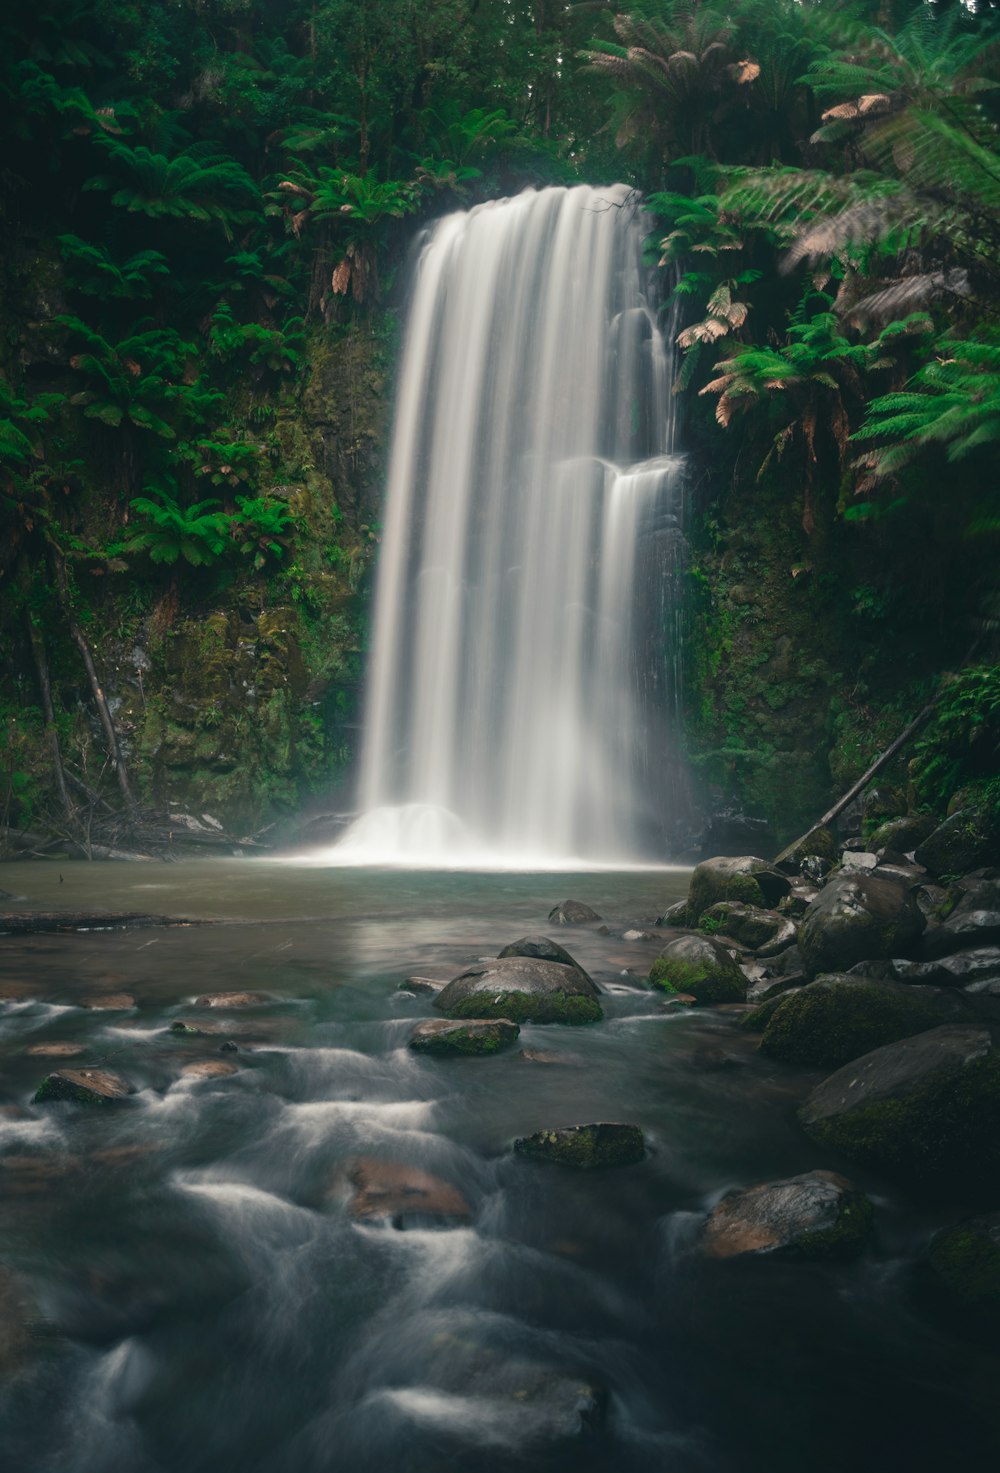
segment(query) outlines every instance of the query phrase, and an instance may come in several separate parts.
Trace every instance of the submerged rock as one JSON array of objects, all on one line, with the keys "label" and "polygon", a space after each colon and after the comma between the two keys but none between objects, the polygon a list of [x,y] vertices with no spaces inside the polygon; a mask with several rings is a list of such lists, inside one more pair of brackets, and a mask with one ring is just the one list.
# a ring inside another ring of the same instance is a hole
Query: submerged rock
[{"label": "submerged rock", "polygon": [[970,1022],[969,1010],[955,994],[936,989],[865,978],[836,975],[819,977],[810,985],[781,1000],[768,1021],[759,1047],[762,1053],[786,1063],[835,1068],[884,1045],[935,1028],[946,1022]]},{"label": "submerged rock", "polygon": [[635,1125],[616,1123],[593,1123],[540,1131],[530,1136],[514,1140],[514,1150],[518,1153],[583,1169],[634,1164],[644,1158],[645,1149],[642,1131]]},{"label": "submerged rock", "polygon": [[406,978],[400,985],[399,991],[408,991],[419,994],[436,995],[453,979],[454,971],[446,979],[422,974],[416,974]]},{"label": "submerged rock", "polygon": [[52,1041],[33,1044],[26,1049],[27,1055],[50,1057],[76,1057],[88,1051],[83,1044],[65,1041]]},{"label": "submerged rock", "polygon": [[207,1059],[192,1062],[185,1065],[181,1070],[182,1076],[196,1079],[226,1077],[238,1073],[236,1065],[220,1059]]},{"label": "submerged rock", "polygon": [[135,1006],[135,998],[126,992],[95,995],[82,999],[80,1006],[97,1011],[129,1010]]},{"label": "submerged rock", "polygon": [[574,967],[579,965],[564,947],[546,937],[538,935],[524,937],[506,946],[497,954],[499,959],[511,957],[524,957],[555,962]]},{"label": "submerged rock", "polygon": [[668,943],[654,963],[649,974],[650,983],[665,990],[685,993],[694,997],[699,1004],[706,1005],[745,1001],[748,983],[738,965],[724,948],[707,936],[691,935],[679,937]]},{"label": "submerged rock", "polygon": [[109,1070],[99,1069],[71,1069],[57,1071],[47,1076],[38,1088],[32,1100],[37,1103],[65,1100],[83,1104],[105,1104],[123,1099],[134,1092],[133,1087],[121,1076]]},{"label": "submerged rock", "polygon": [[508,957],[476,965],[455,978],[434,1000],[434,1007],[452,1018],[502,1018],[517,1022],[556,1023],[589,1023],[603,1018],[598,989],[589,976],[578,967],[526,957]]},{"label": "submerged rock", "polygon": [[926,924],[911,890],[902,881],[875,873],[842,872],[830,879],[807,910],[799,930],[797,943],[806,971],[811,974],[844,971],[856,963],[871,958],[886,958],[899,955],[920,936]]},{"label": "submerged rock", "polygon": [[269,1005],[275,1003],[275,997],[265,993],[248,991],[209,993],[196,998],[194,1005],[201,1008],[224,1008],[229,1009],[250,1008]]},{"label": "submerged rock", "polygon": [[749,1254],[773,1254],[777,1256],[816,1259],[849,1257],[861,1251],[871,1228],[872,1206],[865,1194],[844,1177],[821,1169],[786,1179],[728,1192],[710,1214],[702,1231],[700,1248],[707,1257],[728,1258]]},{"label": "submerged rock", "polygon": [[718,902],[735,901],[766,909],[773,907],[790,891],[790,880],[771,863],[752,856],[731,857],[721,856],[704,860],[695,867],[690,880],[686,908],[688,924],[696,924],[705,910]]},{"label": "submerged rock", "polygon": [[555,906],[548,916],[549,920],[561,924],[579,925],[602,921],[602,917],[590,907],[579,901],[569,899]]},{"label": "submerged rock", "polygon": [[987,1029],[947,1024],[877,1049],[843,1067],[814,1089],[798,1114],[804,1130],[814,1140],[920,1184],[955,1190],[978,1200],[1000,1196],[1000,1060]]},{"label": "submerged rock", "polygon": [[351,1163],[347,1176],[354,1191],[349,1210],[352,1216],[359,1221],[388,1223],[399,1229],[416,1226],[445,1226],[470,1219],[471,1209],[464,1196],[455,1186],[410,1164],[362,1156]]},{"label": "submerged rock", "polygon": [[415,1051],[437,1055],[478,1055],[493,1054],[513,1046],[521,1031],[517,1024],[506,1019],[492,1019],[467,1019],[457,1022],[442,1020],[427,1020],[417,1026],[409,1041],[409,1047]]}]

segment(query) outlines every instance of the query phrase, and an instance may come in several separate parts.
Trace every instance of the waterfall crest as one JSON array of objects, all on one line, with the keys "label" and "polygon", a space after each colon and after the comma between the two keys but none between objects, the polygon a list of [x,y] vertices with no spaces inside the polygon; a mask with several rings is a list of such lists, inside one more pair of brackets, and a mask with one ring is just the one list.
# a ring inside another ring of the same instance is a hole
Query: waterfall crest
[{"label": "waterfall crest", "polygon": [[677,459],[672,455],[668,354],[645,294],[642,244],[648,230],[626,186],[545,189],[447,216],[430,231],[419,260],[400,369],[369,668],[357,819],[336,850],[338,860],[356,863],[550,865],[569,862],[615,864],[662,855],[650,762],[663,766],[663,672],[650,674],[649,648],[664,640],[662,538],[674,559],[682,493]]}]

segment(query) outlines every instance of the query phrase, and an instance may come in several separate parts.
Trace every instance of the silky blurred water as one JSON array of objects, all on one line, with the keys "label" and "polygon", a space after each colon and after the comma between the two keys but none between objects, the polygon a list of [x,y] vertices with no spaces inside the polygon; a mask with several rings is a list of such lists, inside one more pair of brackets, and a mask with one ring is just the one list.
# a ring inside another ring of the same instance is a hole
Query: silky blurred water
[{"label": "silky blurred water", "polygon": [[[692,1251],[704,1213],[728,1186],[840,1163],[811,1147],[795,1124],[794,1107],[816,1076],[764,1061],[726,1009],[676,1015],[642,982],[661,941],[621,939],[625,929],[645,929],[687,885],[683,872],[562,875],[413,874],[221,861],[162,865],[4,866],[0,883],[39,909],[97,907],[226,920],[220,924],[0,939],[0,1464],[41,1473],[281,1473],[554,1470],[694,1473],[994,1466],[997,1360],[930,1325],[911,1303],[906,1265],[940,1220],[907,1204],[882,1179],[851,1171],[877,1198],[878,1236],[863,1260],[837,1269],[775,1262],[705,1263]],[[517,1049],[492,1059],[434,1060],[405,1048],[413,1023],[433,1014],[429,999],[398,990],[411,971],[460,968],[528,932],[555,934],[604,988],[605,1023],[585,1028],[524,1026]],[[373,1225],[351,1217],[348,1166],[362,1156],[420,1169],[459,1189],[470,1218],[447,1227]],[[513,1156],[512,1138],[543,1127],[606,1119],[640,1124],[650,1149],[640,1166],[582,1175]],[[127,1076],[137,1093],[113,1109],[30,1103],[50,1061],[26,1050],[55,1040],[84,1047],[68,1064],[103,1064]],[[270,994],[266,1007],[206,1014],[192,1006],[199,993],[247,989]],[[549,926],[547,911],[569,895],[595,906],[610,930]],[[79,1005],[94,994],[126,991],[135,1008],[103,1013]],[[180,1071],[205,1059],[236,1063],[235,1074],[199,1080]],[[221,1031],[204,1037],[171,1034],[172,1020],[207,1020]],[[580,1432],[576,1392],[604,1408],[598,1424]]]}]

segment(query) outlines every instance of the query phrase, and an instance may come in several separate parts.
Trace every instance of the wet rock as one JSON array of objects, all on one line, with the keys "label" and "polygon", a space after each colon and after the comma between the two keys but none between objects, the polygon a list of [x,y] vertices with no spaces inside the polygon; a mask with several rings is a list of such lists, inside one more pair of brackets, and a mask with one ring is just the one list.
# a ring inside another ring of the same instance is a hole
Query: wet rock
[{"label": "wet rock", "polygon": [[635,929],[630,929],[623,932],[622,939],[627,942],[632,943],[659,940],[654,933],[645,930]]},{"label": "wet rock", "polygon": [[582,969],[558,963],[523,957],[508,957],[476,965],[455,978],[434,1000],[434,1007],[452,1018],[502,1018],[517,1022],[556,1023],[586,1023],[600,1020],[603,1016],[597,987]]},{"label": "wet rock", "polygon": [[769,1019],[759,1046],[762,1053],[783,1062],[805,1066],[836,1068],[879,1047],[945,1024],[975,1021],[961,998],[939,989],[840,975],[821,977],[781,1002]]},{"label": "wet rock", "polygon": [[891,849],[904,854],[911,853],[932,833],[936,826],[936,822],[931,816],[923,814],[913,814],[889,819],[879,824],[868,837],[871,850]]},{"label": "wet rock", "polygon": [[697,1005],[697,1001],[693,995],[686,993],[672,993],[667,995],[660,1000],[661,1010],[668,1012],[681,1012]]},{"label": "wet rock", "polygon": [[954,952],[991,943],[1000,943],[1000,880],[992,878],[994,871],[981,871],[959,881],[950,892],[942,896],[938,909],[945,917],[928,930],[923,939],[922,953],[931,958],[944,956]]},{"label": "wet rock", "polygon": [[718,856],[703,861],[696,866],[691,877],[686,905],[689,924],[696,924],[706,909],[719,902],[734,901],[766,909],[773,908],[790,890],[790,880],[771,863],[752,856],[731,857]]},{"label": "wet rock", "polygon": [[559,904],[550,911],[548,919],[560,924],[580,925],[601,921],[602,917],[590,907],[581,902],[570,899]]},{"label": "wet rock", "polygon": [[770,999],[776,999],[792,990],[798,990],[805,979],[801,972],[785,976],[766,977],[752,983],[748,990],[746,998],[747,1003],[757,1007]]},{"label": "wet rock", "polygon": [[463,1021],[429,1020],[419,1024],[409,1040],[409,1047],[418,1052],[436,1055],[457,1055],[470,1056],[494,1054],[512,1046],[521,1032],[518,1025],[506,1019],[492,1019],[467,1019]]},{"label": "wet rock", "polygon": [[400,989],[418,994],[435,995],[442,991],[449,981],[453,979],[454,970],[448,978],[442,978],[421,974],[416,974],[406,978],[404,982],[400,984]]},{"label": "wet rock", "polygon": [[134,1092],[133,1087],[121,1076],[109,1070],[99,1069],[70,1069],[53,1072],[45,1078],[33,1097],[35,1103],[65,1100],[88,1105],[103,1105],[121,1100]]},{"label": "wet rock", "polygon": [[270,1005],[275,1002],[275,998],[265,993],[246,991],[234,991],[205,994],[195,999],[194,1006],[202,1008],[216,1008],[233,1009],[250,1008]]},{"label": "wet rock", "polygon": [[87,1052],[85,1045],[66,1041],[51,1041],[33,1044],[26,1049],[26,1053],[33,1056],[69,1058],[78,1056]]},{"label": "wet rock", "polygon": [[221,1044],[219,1051],[223,1053],[235,1053],[239,1052],[239,1048],[235,1041],[231,1040],[227,1040]]},{"label": "wet rock", "polygon": [[1000,1329],[1000,1211],[972,1218],[943,1229],[936,1234],[929,1245],[923,1275],[925,1286],[930,1289],[940,1306],[968,1322],[971,1328],[982,1328],[995,1335]]},{"label": "wet rock", "polygon": [[417,1226],[448,1226],[454,1223],[467,1221],[471,1215],[470,1206],[460,1191],[450,1183],[408,1164],[379,1158],[361,1157],[352,1162],[348,1174],[353,1194],[349,1209],[352,1216],[362,1222],[387,1223],[398,1229]]},{"label": "wet rock", "polygon": [[687,899],[673,903],[656,921],[657,927],[674,927],[683,928],[689,925]]},{"label": "wet rock", "polygon": [[545,1065],[566,1066],[579,1066],[583,1061],[579,1056],[551,1051],[528,1048],[523,1048],[519,1057],[523,1061]]},{"label": "wet rock", "polygon": [[1000,946],[990,946],[961,951],[932,961],[922,962],[896,958],[891,963],[896,976],[902,981],[946,986],[965,987],[991,981],[1000,978]]},{"label": "wet rock", "polygon": [[995,818],[986,808],[969,806],[953,814],[935,829],[916,849],[914,858],[934,875],[961,875],[994,861],[999,857],[1000,839]]},{"label": "wet rock", "polygon": [[523,957],[554,962],[573,967],[579,965],[565,948],[548,938],[539,935],[524,937],[504,947],[498,954],[499,960],[511,957]]},{"label": "wet rock", "polygon": [[918,939],[926,924],[910,888],[898,880],[878,875],[842,871],[829,880],[807,911],[799,930],[797,945],[808,974],[843,971],[862,960],[900,955]]},{"label": "wet rock", "polygon": [[814,855],[804,858],[799,869],[802,880],[816,887],[820,886],[833,867],[833,861]]},{"label": "wet rock", "polygon": [[870,871],[876,869],[879,863],[877,855],[873,852],[865,851],[845,851],[842,858],[841,868],[843,872],[862,871]]},{"label": "wet rock", "polygon": [[799,1112],[800,1121],[809,1138],[925,1187],[955,1191],[970,1200],[996,1199],[1000,1193],[1000,1061],[986,1028],[945,1025],[877,1049],[843,1067],[815,1088]]},{"label": "wet rock", "polygon": [[787,1179],[728,1192],[711,1213],[703,1228],[700,1243],[701,1251],[710,1258],[729,1258],[750,1254],[772,1254],[776,1256],[809,1259],[847,1258],[861,1251],[869,1234],[873,1212],[868,1198],[847,1179],[826,1170],[816,1170]]},{"label": "wet rock", "polygon": [[740,1021],[740,1029],[747,1032],[762,1032],[778,1007],[784,999],[802,990],[800,985],[784,993],[773,995],[761,1002],[756,1002],[754,1006],[744,1014]]},{"label": "wet rock", "polygon": [[795,942],[797,928],[791,920],[775,911],[762,909],[739,902],[720,902],[711,906],[702,914],[699,924],[704,931],[720,930],[740,944],[763,956],[781,951]]},{"label": "wet rock", "polygon": [[531,1136],[515,1139],[514,1150],[521,1154],[582,1169],[600,1168],[633,1164],[644,1158],[645,1150],[642,1131],[635,1125],[616,1123],[593,1123],[539,1131]]},{"label": "wet rock", "polygon": [[176,1034],[191,1036],[205,1036],[208,1031],[202,1027],[184,1020],[175,1020],[170,1024],[169,1031]]},{"label": "wet rock", "polygon": [[216,1078],[226,1077],[238,1073],[237,1066],[221,1059],[207,1059],[188,1063],[182,1068],[181,1073],[183,1077],[195,1079]]},{"label": "wet rock", "polygon": [[833,833],[829,828],[818,826],[801,838],[782,850],[775,861],[775,866],[788,874],[794,874],[801,871],[806,860],[815,858],[831,864],[837,856],[837,848]]},{"label": "wet rock", "polygon": [[662,989],[690,994],[702,1005],[745,1001],[748,984],[738,965],[724,948],[709,937],[691,935],[679,937],[668,943],[654,963],[649,974],[649,983]]},{"label": "wet rock", "polygon": [[132,1009],[135,1005],[135,999],[128,993],[120,992],[90,996],[81,1001],[81,1006],[96,1011],[111,1011]]}]

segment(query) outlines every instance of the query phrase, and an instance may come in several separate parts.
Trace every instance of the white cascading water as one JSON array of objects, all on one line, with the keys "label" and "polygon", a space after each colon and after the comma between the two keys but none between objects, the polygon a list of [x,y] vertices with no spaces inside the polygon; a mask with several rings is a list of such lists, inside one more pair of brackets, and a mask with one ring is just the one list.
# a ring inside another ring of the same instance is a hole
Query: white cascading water
[{"label": "white cascading water", "polygon": [[331,856],[341,862],[546,867],[662,859],[663,732],[657,724],[670,699],[667,665],[650,675],[649,649],[669,638],[662,595],[663,555],[649,555],[648,545],[678,537],[680,478],[671,448],[668,354],[646,299],[642,247],[649,228],[626,187],[580,188],[531,191],[441,219],[420,254],[401,367],[374,617],[359,790],[360,815]]}]

